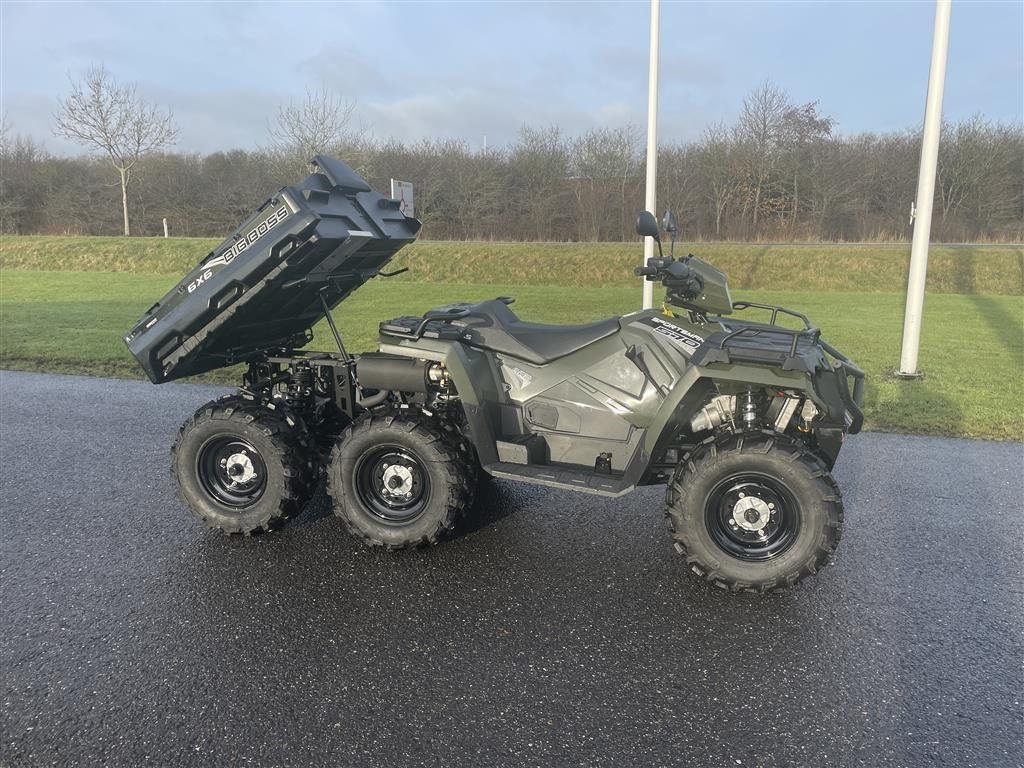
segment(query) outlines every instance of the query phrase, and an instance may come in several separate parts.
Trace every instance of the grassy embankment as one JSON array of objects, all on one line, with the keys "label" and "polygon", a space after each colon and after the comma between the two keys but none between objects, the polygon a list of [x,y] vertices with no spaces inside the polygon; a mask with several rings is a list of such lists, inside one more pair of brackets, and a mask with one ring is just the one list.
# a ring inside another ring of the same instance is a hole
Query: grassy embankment
[{"label": "grassy embankment", "polygon": [[[865,368],[870,376],[866,409],[869,428],[1017,440],[1024,429],[1024,251],[1011,248],[937,248],[932,252],[921,358],[923,381],[901,382],[890,377],[899,355],[907,246],[776,246],[715,244],[700,246],[699,253],[729,273],[735,297],[777,303],[806,311],[824,330],[826,337]],[[210,240],[94,238],[22,238],[0,237],[0,367],[134,377],[142,374],[121,343],[121,334],[215,243]],[[457,300],[515,294],[517,313],[533,321],[579,322],[635,309],[640,285],[630,274],[637,248],[628,244],[543,244],[421,243],[408,248],[394,263],[414,269],[398,278],[373,281],[338,308],[337,317],[353,351],[373,347],[379,320]],[[329,336],[318,326],[316,345],[330,349]],[[230,372],[220,372],[213,380],[234,381]]]},{"label": "grassy embankment", "polygon": [[[638,286],[632,271],[639,261],[637,243],[533,243],[417,242],[400,251],[388,268],[410,267],[412,273],[402,276],[402,282],[578,286]],[[732,290],[751,289],[812,291],[897,292],[905,286],[909,256],[909,244],[872,244],[862,245],[806,244],[782,245],[706,243],[689,247],[679,242],[677,255],[692,251],[728,274]],[[163,274],[181,277],[220,241],[195,238],[164,238],[0,236],[0,269],[123,272],[138,274]],[[982,245],[968,247],[932,246],[929,259],[928,290],[932,293],[1024,295],[1024,248]]]}]

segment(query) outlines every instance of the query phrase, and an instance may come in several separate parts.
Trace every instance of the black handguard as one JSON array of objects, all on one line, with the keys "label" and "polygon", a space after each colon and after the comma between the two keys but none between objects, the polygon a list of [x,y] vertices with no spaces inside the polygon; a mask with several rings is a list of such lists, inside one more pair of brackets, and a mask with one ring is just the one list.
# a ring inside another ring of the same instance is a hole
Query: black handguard
[{"label": "black handguard", "polygon": [[667,287],[670,283],[675,285],[692,279],[693,273],[690,267],[681,261],[674,261],[665,265],[662,270],[664,273],[663,281]]},{"label": "black handguard", "polygon": [[683,305],[689,300],[700,294],[703,286],[699,277],[684,259],[666,264],[662,271],[662,283],[666,289],[668,303],[675,305]]}]

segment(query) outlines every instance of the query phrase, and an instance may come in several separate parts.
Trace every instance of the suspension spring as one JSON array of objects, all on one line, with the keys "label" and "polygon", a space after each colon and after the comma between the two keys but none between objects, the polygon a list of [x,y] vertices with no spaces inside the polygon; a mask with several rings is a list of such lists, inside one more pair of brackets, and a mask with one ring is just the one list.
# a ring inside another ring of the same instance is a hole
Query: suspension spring
[{"label": "suspension spring", "polygon": [[305,405],[312,393],[314,382],[314,372],[308,364],[300,363],[294,365],[291,370],[291,374],[287,390],[285,395],[288,405],[294,408],[298,408]]},{"label": "suspension spring", "polygon": [[760,415],[761,399],[759,393],[755,393],[753,389],[749,389],[737,398],[739,419],[745,429],[749,431],[757,429]]}]

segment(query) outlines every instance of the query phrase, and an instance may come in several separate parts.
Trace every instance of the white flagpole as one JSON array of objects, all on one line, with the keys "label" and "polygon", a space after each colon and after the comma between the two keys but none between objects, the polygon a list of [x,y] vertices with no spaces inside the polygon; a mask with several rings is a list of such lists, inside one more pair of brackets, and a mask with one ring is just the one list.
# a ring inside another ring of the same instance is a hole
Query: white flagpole
[{"label": "white flagpole", "polygon": [[[648,109],[645,208],[656,216],[657,150],[658,81],[660,10],[660,0],[651,0],[650,50],[649,71]],[[643,280],[642,308],[652,308],[654,283]],[[644,237],[644,262],[654,255],[654,238]]]},{"label": "white flagpole", "polygon": [[938,151],[941,128],[942,103],[947,59],[951,0],[937,0],[933,36],[933,44],[923,130],[919,175],[915,205],[916,214],[914,224],[900,364],[898,375],[905,378],[919,378],[918,358],[922,319]]}]

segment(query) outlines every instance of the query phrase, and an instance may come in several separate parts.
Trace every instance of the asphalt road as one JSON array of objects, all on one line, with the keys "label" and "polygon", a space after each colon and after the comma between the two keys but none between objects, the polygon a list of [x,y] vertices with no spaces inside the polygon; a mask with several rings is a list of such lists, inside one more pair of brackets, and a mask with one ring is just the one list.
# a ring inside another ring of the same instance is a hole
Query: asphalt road
[{"label": "asphalt road", "polygon": [[846,529],[835,565],[793,590],[768,597],[731,596],[689,579],[664,530],[657,487],[614,501],[502,482],[486,494],[474,524],[459,539],[428,551],[388,554],[363,549],[328,512],[322,495],[292,525],[270,536],[245,540],[209,533],[187,515],[168,481],[168,450],[179,421],[218,389],[6,372],[0,374],[0,447],[3,533],[0,542],[0,764],[7,766],[349,765],[826,766],[1017,766],[1024,762],[1022,711],[1022,529],[1022,445],[865,434],[849,441],[836,472],[846,500]]}]

